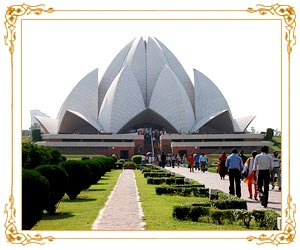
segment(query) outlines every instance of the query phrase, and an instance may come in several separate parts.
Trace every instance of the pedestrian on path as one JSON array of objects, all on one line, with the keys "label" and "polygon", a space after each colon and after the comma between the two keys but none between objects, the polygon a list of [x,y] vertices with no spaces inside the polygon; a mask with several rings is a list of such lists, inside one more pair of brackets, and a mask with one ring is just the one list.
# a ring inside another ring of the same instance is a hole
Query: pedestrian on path
[{"label": "pedestrian on path", "polygon": [[189,158],[188,159],[189,164],[190,172],[194,172],[194,158],[193,154],[190,154]]},{"label": "pedestrian on path", "polygon": [[256,156],[255,158],[253,170],[255,175],[257,171],[257,184],[258,190],[262,203],[263,207],[267,207],[268,203],[269,191],[269,186],[271,173],[273,169],[273,165],[272,158],[269,154],[268,156],[269,149],[268,145],[261,148],[261,153]]},{"label": "pedestrian on path", "polygon": [[[258,192],[257,191],[257,186],[255,181],[253,180],[255,179],[254,176],[253,167],[255,158],[257,154],[256,150],[255,152],[254,150],[251,155],[253,155],[252,156],[248,158],[244,165],[243,172],[242,170],[242,175],[244,174],[246,177],[244,181],[248,186],[248,190],[249,196],[248,198],[252,199],[253,197],[255,198],[253,199],[258,200],[257,197]],[[253,195],[253,190],[254,192],[254,197]]]},{"label": "pedestrian on path", "polygon": [[227,169],[225,165],[225,164],[227,157],[226,152],[223,152],[221,156],[219,158],[218,168],[218,172],[222,181],[222,179],[224,180],[225,178],[226,173],[227,175]]},{"label": "pedestrian on path", "polygon": [[206,155],[202,152],[200,156],[200,167],[202,172],[204,173],[207,169],[206,170],[207,166],[208,160]]},{"label": "pedestrian on path", "polygon": [[238,152],[236,148],[233,148],[232,150],[232,154],[226,158],[225,166],[228,168],[229,174],[229,183],[230,181],[229,188],[229,192],[231,195],[235,195],[240,198],[241,196],[241,172],[243,168],[243,161],[241,157],[239,155],[238,157]]}]

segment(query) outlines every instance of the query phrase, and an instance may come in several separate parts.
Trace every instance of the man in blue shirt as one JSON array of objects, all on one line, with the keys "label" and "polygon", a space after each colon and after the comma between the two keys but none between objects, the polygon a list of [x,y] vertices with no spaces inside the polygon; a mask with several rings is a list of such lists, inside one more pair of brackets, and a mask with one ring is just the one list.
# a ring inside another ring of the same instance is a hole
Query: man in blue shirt
[{"label": "man in blue shirt", "polygon": [[195,153],[197,154],[194,154],[195,165],[195,169],[198,170],[200,170],[200,159],[199,154]]},{"label": "man in blue shirt", "polygon": [[241,157],[239,155],[238,157],[238,152],[236,148],[234,148],[232,149],[232,153],[231,155],[227,157],[225,164],[225,165],[228,169],[230,186],[229,184],[229,192],[231,195],[235,195],[240,198],[241,196],[241,181],[240,183],[241,177],[241,172],[243,168],[243,161]]}]

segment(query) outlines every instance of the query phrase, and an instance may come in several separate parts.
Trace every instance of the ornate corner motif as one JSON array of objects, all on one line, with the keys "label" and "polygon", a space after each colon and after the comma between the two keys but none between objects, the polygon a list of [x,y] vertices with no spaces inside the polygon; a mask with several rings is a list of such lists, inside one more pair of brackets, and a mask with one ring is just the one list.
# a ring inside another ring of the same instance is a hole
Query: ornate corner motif
[{"label": "ornate corner motif", "polygon": [[[25,4],[20,5],[15,5],[8,7],[5,16],[5,23],[6,33],[4,36],[5,43],[9,48],[9,52],[11,55],[11,69],[13,75],[13,60],[14,46],[16,39],[16,34],[15,30],[18,17],[22,16],[26,14],[28,15],[32,13],[39,15],[44,12],[50,13],[55,12],[53,8],[44,9],[44,5],[40,5],[32,6]],[[53,241],[55,238],[51,236],[43,237],[39,234],[32,236],[31,235],[18,232],[16,224],[16,209],[14,205],[13,191],[9,198],[9,203],[5,204],[4,212],[6,215],[6,220],[4,225],[6,237],[8,241],[13,244],[19,244],[26,245],[30,243],[44,244],[44,240]],[[11,86],[13,86],[13,77],[11,80]]]},{"label": "ornate corner motif", "polygon": [[259,4],[257,5],[258,9],[248,8],[247,12],[253,13],[258,12],[262,15],[266,15],[267,13],[271,13],[272,15],[276,15],[275,14],[280,16],[284,19],[286,26],[285,40],[287,41],[287,51],[288,55],[290,55],[292,51],[292,46],[296,45],[296,37],[295,33],[296,25],[296,14],[293,7],[292,7],[288,5],[283,5],[275,4],[270,6],[266,6]]},{"label": "ornate corner motif", "polygon": [[9,46],[9,51],[12,55],[14,52],[14,45],[16,38],[16,32],[14,31],[16,27],[16,23],[18,19],[19,16],[22,16],[26,14],[28,15],[32,13],[39,15],[44,12],[50,13],[54,12],[54,8],[43,9],[44,5],[43,4],[34,6],[30,6],[26,4],[21,4],[23,5],[13,5],[9,7],[7,7],[7,9],[5,17],[5,22],[4,22],[6,30],[6,35],[4,36],[5,42],[5,44]]},{"label": "ornate corner motif", "polygon": [[5,225],[4,225],[6,229],[5,231],[6,237],[8,241],[9,242],[13,244],[19,244],[26,245],[32,243],[41,244],[41,245],[45,243],[45,240],[52,241],[54,240],[54,237],[50,236],[43,237],[39,234],[33,235],[35,236],[31,236],[28,234],[20,233],[17,228],[15,224],[16,220],[15,221],[16,214],[16,210],[14,206],[14,197],[11,195],[9,198],[9,203],[5,205],[4,213],[6,214],[6,218]]},{"label": "ornate corner motif", "polygon": [[288,206],[285,210],[286,220],[286,224],[283,231],[277,234],[273,234],[269,236],[265,235],[267,234],[262,234],[258,237],[252,236],[247,237],[248,241],[258,240],[257,244],[259,245],[268,243],[276,245],[283,244],[288,244],[294,241],[294,240],[296,233],[296,222],[295,220],[296,206],[295,204],[291,204],[292,202],[292,197],[288,196],[287,200],[288,204]]}]

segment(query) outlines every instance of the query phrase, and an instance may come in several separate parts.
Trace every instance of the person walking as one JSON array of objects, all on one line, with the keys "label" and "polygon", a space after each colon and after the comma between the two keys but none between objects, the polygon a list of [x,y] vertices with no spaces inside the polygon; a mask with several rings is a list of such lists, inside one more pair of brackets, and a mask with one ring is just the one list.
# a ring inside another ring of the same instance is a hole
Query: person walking
[{"label": "person walking", "polygon": [[200,170],[200,157],[198,153],[195,153],[194,156],[195,166],[195,170]]},{"label": "person walking", "polygon": [[227,156],[225,152],[223,152],[221,156],[219,158],[218,168],[218,172],[222,181],[222,179],[224,180],[225,178],[226,173],[227,175],[227,167],[226,169],[225,164],[227,157]]},{"label": "person walking", "polygon": [[161,163],[161,167],[164,168],[165,168],[166,164],[166,155],[163,151],[160,157]]},{"label": "person walking", "polygon": [[193,154],[190,154],[189,159],[188,157],[188,162],[190,170],[190,172],[194,172],[194,158]]},{"label": "person walking", "polygon": [[208,160],[206,155],[202,152],[199,158],[200,162],[200,167],[202,172],[204,173],[206,171],[206,167]]},{"label": "person walking", "polygon": [[269,191],[269,187],[271,171],[273,170],[273,164],[272,157],[268,154],[269,150],[269,146],[263,146],[261,149],[261,153],[256,156],[254,161],[253,172],[254,170],[254,175],[255,177],[257,173],[257,186],[262,206],[267,207],[268,203]]},{"label": "person walking", "polygon": [[244,151],[242,150],[240,150],[238,155],[242,158],[243,162],[244,165],[246,161],[247,161],[248,157],[244,155]]},{"label": "person walking", "polygon": [[182,161],[183,167],[186,167],[187,159],[186,155],[185,153],[182,157]]},{"label": "person walking", "polygon": [[228,156],[225,162],[225,166],[228,168],[229,174],[229,181],[230,183],[229,188],[229,192],[231,195],[235,195],[240,198],[241,196],[241,172],[243,168],[243,161],[241,157],[239,155],[238,157],[238,152],[236,148],[233,148],[232,151],[231,155]]},{"label": "person walking", "polygon": [[274,189],[275,183],[275,173],[277,177],[278,190],[280,191],[281,189],[281,175],[280,164],[281,162],[278,156],[278,151],[275,151],[273,154],[273,159],[272,157],[273,162],[273,166],[272,177],[271,182],[272,180],[272,189]]},{"label": "person walking", "polygon": [[[244,173],[246,177],[244,181],[248,186],[248,190],[249,196],[248,198],[252,199],[253,197],[255,198],[253,199],[258,200],[257,197],[258,192],[257,191],[257,186],[255,181],[254,180],[254,176],[253,167],[255,158],[257,154],[256,150],[251,153],[252,156],[248,158],[244,165],[243,171],[242,172],[242,176]],[[254,197],[253,195],[253,190],[254,192]]]}]

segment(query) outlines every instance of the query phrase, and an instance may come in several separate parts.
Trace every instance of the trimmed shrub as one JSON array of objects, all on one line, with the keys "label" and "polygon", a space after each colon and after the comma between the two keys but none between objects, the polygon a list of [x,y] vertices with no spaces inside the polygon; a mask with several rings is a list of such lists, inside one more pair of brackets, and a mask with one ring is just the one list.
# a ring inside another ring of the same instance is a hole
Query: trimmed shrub
[{"label": "trimmed shrub", "polygon": [[67,172],[61,167],[54,165],[42,165],[34,169],[41,174],[48,180],[50,193],[49,198],[47,205],[45,209],[50,214],[55,214],[55,212],[58,207],[58,205],[65,193],[68,185],[68,177],[69,179]]},{"label": "trimmed shrub", "polygon": [[136,169],[136,163],[132,161],[131,162],[125,161],[123,164],[123,169]]},{"label": "trimmed shrub", "polygon": [[210,207],[210,203],[208,202],[200,202],[202,203],[193,204],[189,203],[176,206],[173,207],[173,211],[172,214],[173,218],[175,218],[179,220],[187,220],[198,221],[200,217],[207,216],[209,215]]},{"label": "trimmed shrub", "polygon": [[230,224],[232,224],[234,220],[235,222],[235,217],[233,211],[235,210],[229,209],[221,209],[211,208],[209,214],[210,214],[210,218],[214,221],[218,223],[219,225],[223,224],[225,220],[229,221]]},{"label": "trimmed shrub", "polygon": [[190,219],[193,221],[198,221],[200,217],[206,216],[209,215],[210,211],[210,207],[204,206],[193,206],[190,208],[189,215]]},{"label": "trimmed shrub", "polygon": [[103,156],[99,156],[101,157],[93,157],[92,160],[95,160],[101,164],[104,171],[104,173],[111,171],[111,169],[115,168],[115,162],[117,161],[115,157],[109,156],[110,157]]},{"label": "trimmed shrub", "polygon": [[64,161],[64,157],[63,157],[58,149],[52,147],[40,146],[37,145],[32,143],[23,143],[22,146],[22,167],[26,168],[27,169],[33,169],[37,167],[37,166],[49,164],[55,165],[60,163],[60,162]]},{"label": "trimmed shrub", "polygon": [[30,230],[41,218],[44,210],[47,206],[49,195],[49,183],[47,179],[37,171],[25,169],[23,167],[22,172],[22,230]]},{"label": "trimmed shrub", "polygon": [[159,171],[154,171],[144,172],[144,176],[145,178],[150,177],[170,177],[171,175],[171,173],[170,172],[166,172],[166,171],[161,170]]},{"label": "trimmed shrub", "polygon": [[247,202],[244,200],[235,196],[222,192],[218,192],[218,200],[211,200],[211,205],[219,209],[246,209],[247,211]]},{"label": "trimmed shrub", "polygon": [[142,156],[140,155],[134,155],[131,157],[131,161],[138,165],[140,165],[142,162]]},{"label": "trimmed shrub", "polygon": [[68,160],[66,161],[61,163],[61,165],[65,170],[67,173],[69,177],[69,183],[67,188],[66,193],[69,197],[71,200],[75,200],[80,192],[83,190],[88,188],[91,184],[91,172],[85,161],[77,160]]},{"label": "trimmed shrub", "polygon": [[255,220],[258,224],[260,228],[267,230],[278,230],[277,225],[277,217],[279,217],[281,216],[274,211],[272,210],[254,210],[253,209],[252,214]]},{"label": "trimmed shrub", "polygon": [[179,220],[188,220],[190,218],[189,215],[190,209],[192,205],[193,204],[182,204],[178,206],[174,206],[172,214],[173,217]]},{"label": "trimmed shrub", "polygon": [[160,195],[164,194],[171,195],[189,196],[202,197],[208,197],[209,195],[209,190],[210,189],[201,187],[179,186],[160,186],[156,187],[156,194]]},{"label": "trimmed shrub", "polygon": [[89,168],[91,172],[91,185],[97,183],[105,173],[103,168],[101,164],[97,161],[95,160],[91,160],[87,159],[82,161],[85,163],[86,163]]}]

